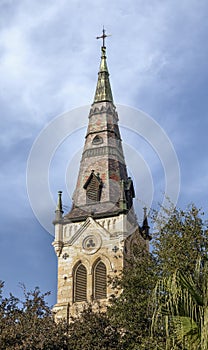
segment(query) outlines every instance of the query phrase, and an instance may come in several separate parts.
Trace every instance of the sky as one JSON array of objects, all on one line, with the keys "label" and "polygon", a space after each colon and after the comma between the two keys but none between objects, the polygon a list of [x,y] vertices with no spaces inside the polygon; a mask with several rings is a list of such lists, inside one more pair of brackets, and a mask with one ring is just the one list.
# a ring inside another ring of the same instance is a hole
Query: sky
[{"label": "sky", "polygon": [[49,305],[56,303],[56,278],[57,272],[56,257],[52,246],[54,210],[58,190],[63,190],[64,211],[69,211],[84,140],[90,105],[93,101],[100,59],[100,41],[95,39],[102,33],[103,24],[110,36],[107,40],[107,59],[114,100],[119,113],[121,131],[128,170],[134,181],[136,189],[135,207],[138,212],[138,220],[141,221],[141,209],[143,205],[154,206],[158,201],[162,201],[167,183],[177,205],[182,208],[193,202],[207,213],[208,207],[207,194],[208,172],[207,152],[208,146],[208,101],[207,96],[208,74],[207,64],[208,46],[208,4],[206,0],[167,0],[97,1],[61,0],[57,1],[25,0],[0,0],[0,101],[1,115],[0,119],[1,195],[0,207],[1,219],[0,246],[0,279],[5,281],[5,294],[11,292],[18,296],[22,295],[19,283],[24,283],[29,290],[38,285],[43,292],[50,291]]}]

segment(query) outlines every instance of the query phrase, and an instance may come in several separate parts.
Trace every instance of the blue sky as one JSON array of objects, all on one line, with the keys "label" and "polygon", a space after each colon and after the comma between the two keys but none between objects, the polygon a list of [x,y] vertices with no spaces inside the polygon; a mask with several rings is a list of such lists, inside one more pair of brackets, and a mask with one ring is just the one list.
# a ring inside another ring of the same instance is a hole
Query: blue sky
[{"label": "blue sky", "polygon": [[[207,133],[208,129],[208,101],[207,96],[208,74],[207,66],[208,46],[207,42],[208,28],[207,18],[208,12],[208,4],[206,0],[128,1],[78,1],[0,0],[0,70],[1,84],[0,88],[1,124],[0,144],[1,148],[1,199],[0,203],[1,221],[0,248],[1,246],[0,279],[5,281],[5,291],[21,295],[18,283],[23,281],[30,290],[37,285],[44,291],[51,290],[50,305],[56,302],[56,258],[51,243],[54,237],[43,229],[31,208],[27,192],[26,179],[27,162],[31,148],[41,131],[49,126],[54,118],[64,113],[92,103],[96,84],[100,57],[100,43],[94,38],[101,33],[103,25],[112,36],[107,39],[107,52],[111,83],[115,103],[142,110],[157,122],[172,142],[179,161],[181,174],[181,185],[178,204],[181,208],[192,202],[208,211],[207,193],[208,173],[207,153],[208,145]],[[49,184],[51,196],[55,203],[57,190],[69,187],[69,195],[64,190],[64,204],[70,208],[70,194],[76,181],[76,173],[85,133],[83,126],[87,121],[87,111],[80,116],[80,130],[77,130],[79,123],[71,112],[70,127],[75,130],[74,135],[58,148],[54,155],[49,171]],[[164,184],[160,177],[161,165],[158,159],[147,144],[140,139],[136,144],[141,170],[137,173],[142,175],[143,163],[149,176],[146,186],[150,186],[152,176],[155,200],[160,199]],[[45,215],[52,221],[55,214],[39,190],[37,194]],[[131,147],[126,129],[121,126],[126,152],[126,162],[130,161]],[[140,199],[146,193],[145,184],[139,182],[136,186],[137,195]],[[41,174],[34,173],[38,186],[41,181]],[[130,165],[128,170],[136,177],[133,172]]]}]

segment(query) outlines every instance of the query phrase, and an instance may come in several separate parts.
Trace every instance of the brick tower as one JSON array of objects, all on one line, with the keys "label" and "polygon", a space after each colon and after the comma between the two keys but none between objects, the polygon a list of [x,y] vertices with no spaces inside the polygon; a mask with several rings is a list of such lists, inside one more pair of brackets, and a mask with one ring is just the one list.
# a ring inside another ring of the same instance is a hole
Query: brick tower
[{"label": "brick tower", "polygon": [[69,213],[63,216],[61,192],[59,192],[55,218],[54,222],[55,228],[55,238],[53,245],[58,258],[58,284],[57,303],[54,307],[56,319],[63,318],[68,319],[70,315],[74,315],[77,310],[81,310],[85,302],[101,301],[104,305],[113,291],[107,282],[108,276],[113,277],[121,272],[124,266],[125,258],[130,255],[133,243],[149,240],[149,229],[146,214],[144,216],[143,227],[138,225],[133,206],[134,190],[132,179],[128,176],[122,147],[122,143],[118,125],[118,117],[113,100],[106,60],[105,31],[103,29],[103,44],[101,48],[101,59],[96,90],[94,100],[89,113],[89,120],[85,143],[82,155],[77,183],[74,193],[72,207]]}]

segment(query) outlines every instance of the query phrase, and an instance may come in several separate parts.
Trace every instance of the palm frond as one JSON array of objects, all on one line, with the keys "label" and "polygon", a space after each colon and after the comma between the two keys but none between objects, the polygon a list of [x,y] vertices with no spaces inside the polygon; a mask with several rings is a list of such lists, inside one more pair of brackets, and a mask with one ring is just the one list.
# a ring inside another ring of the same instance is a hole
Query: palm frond
[{"label": "palm frond", "polygon": [[190,317],[182,316],[176,316],[172,318],[172,320],[174,327],[174,333],[176,337],[177,341],[181,342],[183,340],[192,350],[194,349],[198,349],[198,348],[200,344],[200,337],[199,328],[196,322],[193,321]]},{"label": "palm frond", "polygon": [[164,328],[166,331],[166,336],[168,339],[167,348],[173,349],[174,341],[181,344],[182,348],[190,350],[208,350],[208,261],[204,260],[202,264],[200,258],[196,264],[196,271],[194,275],[187,275],[183,272],[176,270],[172,275],[167,278],[164,278],[156,284],[154,293],[155,303],[155,310],[152,322],[152,332],[155,329],[158,321],[164,318]]}]

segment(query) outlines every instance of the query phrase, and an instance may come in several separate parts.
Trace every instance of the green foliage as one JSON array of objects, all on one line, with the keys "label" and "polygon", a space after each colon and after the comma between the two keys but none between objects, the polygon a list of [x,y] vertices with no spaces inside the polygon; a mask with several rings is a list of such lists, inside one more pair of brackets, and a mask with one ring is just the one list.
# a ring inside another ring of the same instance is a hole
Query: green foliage
[{"label": "green foliage", "polygon": [[140,243],[134,252],[134,256],[130,259],[123,273],[121,280],[117,282],[117,287],[121,292],[120,296],[111,300],[111,305],[108,310],[108,313],[112,323],[118,329],[122,335],[120,345],[120,349],[159,349],[160,338],[159,333],[156,343],[150,337],[150,327],[153,310],[152,305],[152,294],[157,278],[157,268],[155,260],[140,241]]},{"label": "green foliage", "polygon": [[208,350],[208,260],[205,256],[203,260],[199,257],[195,269],[194,274],[186,273],[178,269],[171,275],[160,280],[157,284],[155,290],[155,313],[153,319],[153,327],[156,328],[158,327],[157,321],[161,315],[163,318],[166,331],[167,343],[167,349],[171,349],[178,344],[184,349],[191,350]]},{"label": "green foliage", "polygon": [[[27,292],[23,285],[24,300],[22,301],[10,294],[9,298],[3,298],[0,292],[0,349],[3,350],[56,350],[63,350],[67,349],[66,325],[64,323],[56,324],[53,319],[50,308],[46,305],[45,298],[49,293],[42,294],[38,288],[31,292]],[[1,283],[1,290],[3,286]]]},{"label": "green foliage", "polygon": [[[204,219],[204,214],[201,209],[197,209],[193,204],[185,210],[180,210],[176,208],[167,209],[163,207],[160,216],[155,212],[153,218],[156,222],[157,226],[157,231],[154,236],[153,245],[153,251],[156,257],[161,279],[157,282],[155,290],[155,313],[153,319],[154,330],[158,331],[162,329],[165,333],[166,343],[166,349],[176,349],[207,350],[207,335],[204,329],[208,329],[207,308],[207,301],[208,297],[207,292],[207,268],[205,268],[208,249],[208,236],[207,223]],[[206,326],[202,326],[205,322]],[[206,345],[202,345],[203,341]]]},{"label": "green foliage", "polygon": [[117,329],[112,325],[107,313],[102,311],[98,306],[96,310],[97,311],[93,311],[92,305],[87,306],[79,317],[74,319],[72,323],[70,323],[69,328],[69,345],[68,350],[106,350],[104,349],[112,350],[119,349],[120,335]]},{"label": "green foliage", "polygon": [[208,236],[207,223],[203,221],[204,212],[192,205],[185,210],[182,210],[175,208],[170,209],[162,208],[161,213],[158,217],[158,212],[154,212],[153,219],[157,226],[157,231],[154,235],[153,243],[153,252],[157,258],[158,266],[162,275],[164,276],[169,275],[174,272],[177,267],[182,271],[193,273],[195,269],[195,263],[199,255],[202,257],[206,254],[208,247]]}]

